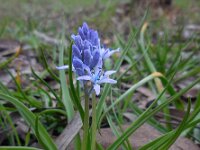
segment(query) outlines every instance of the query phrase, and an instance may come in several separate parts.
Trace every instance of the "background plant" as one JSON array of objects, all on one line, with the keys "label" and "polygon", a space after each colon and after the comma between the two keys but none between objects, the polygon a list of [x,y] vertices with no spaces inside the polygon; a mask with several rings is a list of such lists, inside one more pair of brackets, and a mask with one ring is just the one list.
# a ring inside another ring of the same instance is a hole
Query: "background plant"
[{"label": "background plant", "polygon": [[[195,96],[196,100],[188,101],[189,99],[183,101],[184,95],[189,89],[198,87],[199,81],[199,62],[198,57],[199,41],[198,36],[194,35],[189,38],[182,40],[182,34],[186,31],[183,29],[175,29],[171,27],[168,32],[166,26],[162,27],[160,24],[166,21],[164,17],[158,21],[153,22],[151,17],[153,16],[152,11],[146,14],[143,19],[139,21],[140,25],[133,26],[131,22],[126,23],[129,34],[114,31],[119,27],[107,26],[117,7],[119,3],[105,2],[98,5],[103,7],[104,11],[97,11],[88,17],[84,16],[84,19],[97,29],[101,31],[103,39],[113,39],[108,47],[121,47],[120,55],[114,53],[113,57],[105,62],[106,71],[112,69],[118,72],[112,77],[118,81],[116,86],[105,85],[100,96],[96,98],[98,102],[96,109],[97,118],[91,122],[100,130],[103,123],[107,124],[117,138],[115,142],[108,147],[108,149],[115,149],[120,146],[124,149],[132,149],[128,137],[146,122],[164,134],[139,149],[167,149],[174,143],[178,136],[183,135],[191,138],[196,141],[199,141],[199,132],[198,128],[199,118],[199,94]],[[17,148],[26,149],[35,142],[39,144],[42,149],[59,149],[69,145],[62,145],[62,141],[58,144],[54,138],[65,132],[64,128],[74,122],[78,111],[80,114],[80,118],[84,121],[84,111],[81,105],[81,99],[83,99],[83,93],[78,82],[72,82],[75,78],[71,65],[71,47],[69,41],[71,32],[63,16],[54,21],[50,19],[46,26],[42,15],[37,15],[37,10],[33,10],[29,15],[31,19],[27,21],[22,18],[15,20],[8,20],[1,24],[0,34],[1,38],[9,37],[15,38],[26,45],[21,47],[22,51],[19,55],[18,51],[14,51],[13,56],[7,61],[1,60],[1,71],[5,72],[11,79],[11,86],[5,84],[1,77],[0,91],[1,103],[0,107],[1,113],[0,123],[2,132],[5,136],[3,145],[7,145],[6,149]],[[41,71],[31,62],[32,67],[27,74],[23,72],[24,68],[18,64],[15,73],[10,68],[15,60],[25,53],[29,53],[34,51],[34,56],[42,67]],[[152,103],[147,109],[142,109],[137,102],[132,100],[138,92],[137,89],[142,86],[147,88],[156,96]],[[173,116],[170,114],[171,106],[185,113],[181,123],[175,128],[172,125]],[[124,132],[121,126],[127,122],[123,114],[127,112],[138,116],[133,122]],[[41,40],[41,36],[37,34],[36,30],[43,31],[48,35],[58,40]],[[81,146],[80,136],[78,135],[69,138],[74,139],[74,146],[79,150]],[[55,68],[55,64],[60,66],[64,64],[69,64],[69,68],[66,72],[63,70],[58,72]],[[154,118],[157,112],[164,112],[164,124]],[[59,5],[62,4],[62,9],[67,13],[65,1],[57,4],[52,12],[58,12]],[[153,36],[155,31],[161,28],[164,30],[163,35],[157,38]],[[19,131],[18,122],[28,127],[21,135]],[[186,81],[189,83],[180,89],[177,89],[180,83]],[[25,9],[24,13],[29,12],[26,8],[27,3],[23,2],[20,6]],[[82,22],[81,18],[74,26],[75,31]],[[94,6],[89,1],[88,3],[85,7]],[[100,145],[97,140],[97,148],[102,149]],[[24,80],[29,81],[27,85],[24,84]],[[22,117],[24,121],[17,121]],[[172,29],[177,32],[171,33]],[[34,2],[33,6],[38,4]],[[143,10],[141,14],[145,14]],[[77,134],[80,128],[76,131]],[[9,8],[9,1],[7,4]],[[14,26],[11,24],[15,22]]]}]

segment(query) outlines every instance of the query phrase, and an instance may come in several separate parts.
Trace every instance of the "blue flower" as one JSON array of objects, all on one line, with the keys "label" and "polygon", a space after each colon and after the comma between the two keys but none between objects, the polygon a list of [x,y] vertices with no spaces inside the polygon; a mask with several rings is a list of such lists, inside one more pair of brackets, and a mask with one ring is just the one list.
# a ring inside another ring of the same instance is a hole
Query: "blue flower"
[{"label": "blue flower", "polygon": [[102,67],[102,60],[100,60],[97,65],[98,66],[95,66],[94,70],[90,71],[89,70],[87,75],[80,76],[76,79],[78,80],[82,80],[91,81],[93,86],[94,91],[95,89],[96,95],[98,95],[100,94],[100,84],[107,83],[113,84],[117,83],[117,81],[109,78],[109,76],[116,72],[117,71],[112,70],[104,72],[103,71],[101,67]]},{"label": "blue flower", "polygon": [[101,49],[100,47],[100,52],[102,59],[106,59],[110,57],[112,55],[117,52],[119,52],[120,49],[119,48],[115,50],[112,50],[108,48],[104,47],[102,47]]},{"label": "blue flower", "polygon": [[[82,80],[91,81],[93,88],[98,96],[100,93],[100,84],[107,83],[113,84],[117,83],[117,81],[109,78],[110,75],[116,72],[117,71],[110,70],[112,71],[103,71],[103,61],[108,58],[114,53],[119,51],[119,49],[115,50],[111,50],[108,48],[103,47],[100,43],[100,39],[98,35],[98,32],[92,29],[90,29],[86,23],[83,23],[82,27],[79,27],[77,36],[73,34],[71,37],[72,38],[74,42],[72,46],[72,59],[73,71],[78,75],[77,80]],[[66,69],[69,67],[67,66],[60,66],[62,67],[57,67],[57,69]]]}]

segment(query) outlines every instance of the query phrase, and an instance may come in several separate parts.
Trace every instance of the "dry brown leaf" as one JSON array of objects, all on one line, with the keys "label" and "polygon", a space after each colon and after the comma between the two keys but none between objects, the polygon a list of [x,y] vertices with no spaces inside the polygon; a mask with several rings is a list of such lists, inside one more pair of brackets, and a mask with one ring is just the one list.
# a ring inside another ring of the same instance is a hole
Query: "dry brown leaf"
[{"label": "dry brown leaf", "polygon": [[127,119],[132,122],[135,120],[136,120],[137,116],[134,114],[129,112],[125,112],[124,114],[123,112],[123,116]]},{"label": "dry brown leaf", "polygon": [[155,99],[155,96],[148,88],[144,87],[140,87],[137,89],[135,90],[141,93],[147,97],[153,99]]},{"label": "dry brown leaf", "polygon": [[33,32],[38,38],[39,38],[43,41],[49,44],[55,45],[59,45],[63,42],[64,45],[67,46],[68,46],[68,45],[67,41],[61,41],[60,39],[56,39],[48,36],[44,33],[40,32],[36,30]]},{"label": "dry brown leaf", "polygon": [[82,122],[79,114],[77,113],[74,118],[66,127],[61,134],[57,137],[56,141],[55,141],[57,146],[59,150],[65,150],[73,139],[77,134],[81,128],[82,126]]},{"label": "dry brown leaf", "polygon": [[[133,147],[133,148],[137,149],[143,145],[147,143],[160,136],[161,136],[161,133],[149,125],[147,124],[145,124],[140,127],[140,128],[136,130],[136,132],[132,134],[129,138],[129,141]],[[104,148],[106,148],[113,143],[116,139],[110,128],[104,128],[103,130],[102,128],[100,134],[97,135],[97,141],[102,144]],[[177,141],[174,143],[170,149],[171,150],[189,150],[187,149],[194,150],[199,150],[199,147],[192,142],[192,141],[188,139],[183,137],[179,137]],[[128,125],[124,125],[123,128],[124,130],[128,128],[129,127]]]},{"label": "dry brown leaf", "polygon": [[15,54],[18,47],[21,47],[21,45],[18,41],[14,40],[10,40],[2,39],[0,41],[0,57],[6,56],[9,55]]}]

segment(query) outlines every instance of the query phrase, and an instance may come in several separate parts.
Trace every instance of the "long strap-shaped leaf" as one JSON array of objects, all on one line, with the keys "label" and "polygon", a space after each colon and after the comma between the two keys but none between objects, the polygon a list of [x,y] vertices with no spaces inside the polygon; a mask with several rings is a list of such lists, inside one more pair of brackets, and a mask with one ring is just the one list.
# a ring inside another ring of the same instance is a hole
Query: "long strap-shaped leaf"
[{"label": "long strap-shaped leaf", "polygon": [[190,123],[187,121],[189,121],[188,119],[190,114],[191,102],[192,101],[189,101],[188,106],[188,108],[186,114],[183,119],[181,123],[177,129],[167,133],[167,134],[164,135],[147,144],[139,149],[140,150],[149,150],[154,149],[165,150],[169,149],[169,148],[176,140],[180,135],[186,128],[186,126]]},{"label": "long strap-shaped leaf", "polygon": [[[173,133],[174,135],[177,130],[172,130],[174,131],[171,131],[163,135],[148,143],[144,145],[140,148],[138,149],[141,150],[147,150],[148,148],[152,148],[151,146],[156,144],[157,143],[161,145],[164,143],[166,143],[167,140],[171,137],[172,137]],[[200,119],[193,121],[192,122],[190,117],[189,122],[191,123],[184,125],[184,130],[188,129],[197,125],[200,121]]]},{"label": "long strap-shaped leaf", "polygon": [[[67,115],[68,121],[71,121],[73,118],[74,114],[74,110],[73,105],[69,91],[69,88],[67,83],[65,71],[64,70],[60,70],[59,73],[61,85],[62,94],[63,104],[64,104]],[[59,49],[60,53],[59,51],[59,66],[63,66],[64,64],[63,65],[64,59],[64,46],[62,43]],[[65,37],[61,38],[64,39],[64,38]],[[64,41],[63,39],[62,42]]]},{"label": "long strap-shaped leaf", "polygon": [[42,150],[37,148],[32,147],[20,146],[0,146],[0,150]]},{"label": "long strap-shaped leaf", "polygon": [[188,106],[186,114],[183,119],[181,123],[174,134],[173,135],[170,139],[169,141],[168,141],[159,148],[162,149],[166,149],[166,150],[170,148],[170,147],[176,140],[181,134],[184,130],[184,128],[188,120],[190,114],[191,104],[191,100],[189,100]]},{"label": "long strap-shaped leaf", "polygon": [[[120,58],[119,58],[115,64],[114,69],[114,70],[118,71],[128,51],[131,47],[133,43],[135,38],[138,34],[140,30],[139,30],[135,33],[131,32],[130,37],[127,44],[123,49],[123,51]],[[103,92],[99,101],[97,105],[97,122],[99,122],[99,120],[102,114],[103,108],[104,103],[107,96],[110,90],[110,86],[111,88],[110,84],[106,84],[103,90]],[[143,18],[141,23],[140,27],[141,29],[142,25],[144,22],[148,13],[148,10],[147,10]]]},{"label": "long strap-shaped leaf", "polygon": [[72,94],[72,100],[74,101],[72,101],[77,108],[80,114],[82,121],[84,120],[84,111],[81,104],[80,99],[79,99],[75,90],[75,88],[73,83],[72,70],[72,45],[71,43],[69,50],[69,82]]},{"label": "long strap-shaped leaf", "polygon": [[[36,117],[25,105],[15,98],[5,94],[1,92],[0,93],[0,99],[6,100],[10,102],[14,105],[15,105],[19,112],[27,123],[30,124],[31,128],[32,129],[34,133],[36,133],[35,130],[36,126],[35,125]],[[40,137],[41,139],[48,149],[49,150],[55,150],[57,149],[55,144],[54,143],[52,139],[46,130],[40,122],[38,120],[38,131],[40,135]]]},{"label": "long strap-shaped leaf", "polygon": [[125,140],[137,129],[146,121],[155,114],[159,111],[165,107],[170,103],[174,101],[178,98],[183,94],[193,87],[196,84],[200,82],[200,78],[199,78],[196,80],[188,86],[179,92],[171,98],[166,101],[157,107],[153,110],[148,110],[143,113],[136,121],[132,123],[130,127],[117,139],[113,144],[109,146],[108,150],[116,150],[121,144],[124,140]]}]

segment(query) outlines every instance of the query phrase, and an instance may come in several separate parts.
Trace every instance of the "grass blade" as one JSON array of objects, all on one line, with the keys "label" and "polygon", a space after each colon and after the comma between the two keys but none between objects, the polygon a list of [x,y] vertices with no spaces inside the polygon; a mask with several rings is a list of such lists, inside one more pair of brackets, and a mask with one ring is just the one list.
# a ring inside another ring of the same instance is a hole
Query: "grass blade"
[{"label": "grass blade", "polygon": [[[118,71],[128,51],[132,45],[134,40],[133,39],[138,35],[139,31],[138,29],[138,31],[134,33],[132,31],[129,39],[129,40],[126,46],[123,51],[122,55],[121,56],[116,63],[116,65],[115,65],[113,70],[114,70]],[[111,87],[109,84],[106,84],[103,90],[103,92],[99,101],[97,105],[97,122],[99,122],[101,114],[102,114],[103,109],[103,105],[108,94],[110,90],[110,86]],[[148,13],[148,12],[147,10],[142,20],[142,22],[140,26],[141,29],[143,23],[145,20]]]},{"label": "grass blade", "polygon": [[32,147],[20,146],[19,146],[0,146],[0,150],[43,150],[41,149],[36,148]]},{"label": "grass blade", "polygon": [[[69,91],[67,84],[65,71],[63,70],[59,70],[60,80],[62,93],[63,103],[65,107],[65,108],[69,121],[73,119],[74,113],[74,111],[72,101],[70,96]],[[64,65],[63,63],[64,61],[63,62],[64,57],[63,59],[64,55],[64,46],[63,41],[60,47],[59,58],[59,66],[63,66]]]},{"label": "grass blade", "polygon": [[69,81],[70,87],[72,94],[72,98],[74,99],[73,103],[74,101],[74,104],[77,108],[80,114],[82,121],[84,120],[84,111],[80,102],[80,100],[78,96],[76,95],[78,95],[76,90],[75,89],[73,82],[72,73],[72,45],[71,43],[69,50]]},{"label": "grass blade", "polygon": [[44,65],[48,72],[51,76],[53,78],[58,82],[60,82],[59,78],[52,72],[48,65],[44,52],[43,48],[40,48],[42,60],[43,60]]},{"label": "grass blade", "polygon": [[187,111],[181,123],[172,137],[170,137],[170,140],[164,144],[164,145],[159,148],[164,149],[169,149],[170,147],[176,140],[180,135],[184,129],[185,125],[186,124],[190,114],[191,104],[191,100],[189,100]]},{"label": "grass blade", "polygon": [[31,70],[35,78],[39,80],[41,82],[43,83],[41,84],[44,84],[54,96],[55,96],[56,100],[62,104],[62,102],[55,92],[54,91],[49,85],[48,83],[47,83],[35,73],[35,72],[31,67]]},{"label": "grass blade", "polygon": [[[193,87],[195,85],[200,82],[200,78],[199,78],[185,88],[183,89],[175,95],[154,109],[152,111],[150,106],[137,120],[136,121],[132,123],[130,127],[121,135],[121,137],[116,140],[113,144],[109,146],[108,150],[114,150],[118,148],[121,144],[125,140],[138,128],[146,121],[155,114],[162,109],[172,102],[176,100],[183,94]],[[160,94],[158,98],[155,102],[161,97],[166,89],[166,87],[161,94]],[[151,106],[152,106],[156,103],[154,103]]]},{"label": "grass blade", "polygon": [[[36,117],[25,105],[18,100],[13,97],[12,97],[1,92],[0,93],[0,98],[4,100],[6,100],[12,103],[18,110],[24,119],[27,123],[28,124],[30,124],[31,128],[34,133],[36,133],[35,129],[36,127],[35,125]],[[46,130],[40,122],[38,120],[38,131],[40,135],[41,139],[45,144],[48,148],[50,150],[55,150],[57,149],[55,144],[54,143],[52,139]]]},{"label": "grass blade", "polygon": [[21,87],[20,83],[19,83],[11,73],[11,72],[7,70],[8,73],[11,77],[16,85],[18,92],[22,97],[25,101],[29,102],[30,105],[38,108],[41,108],[42,106],[41,102],[38,101],[31,97],[28,97],[25,93]]}]

